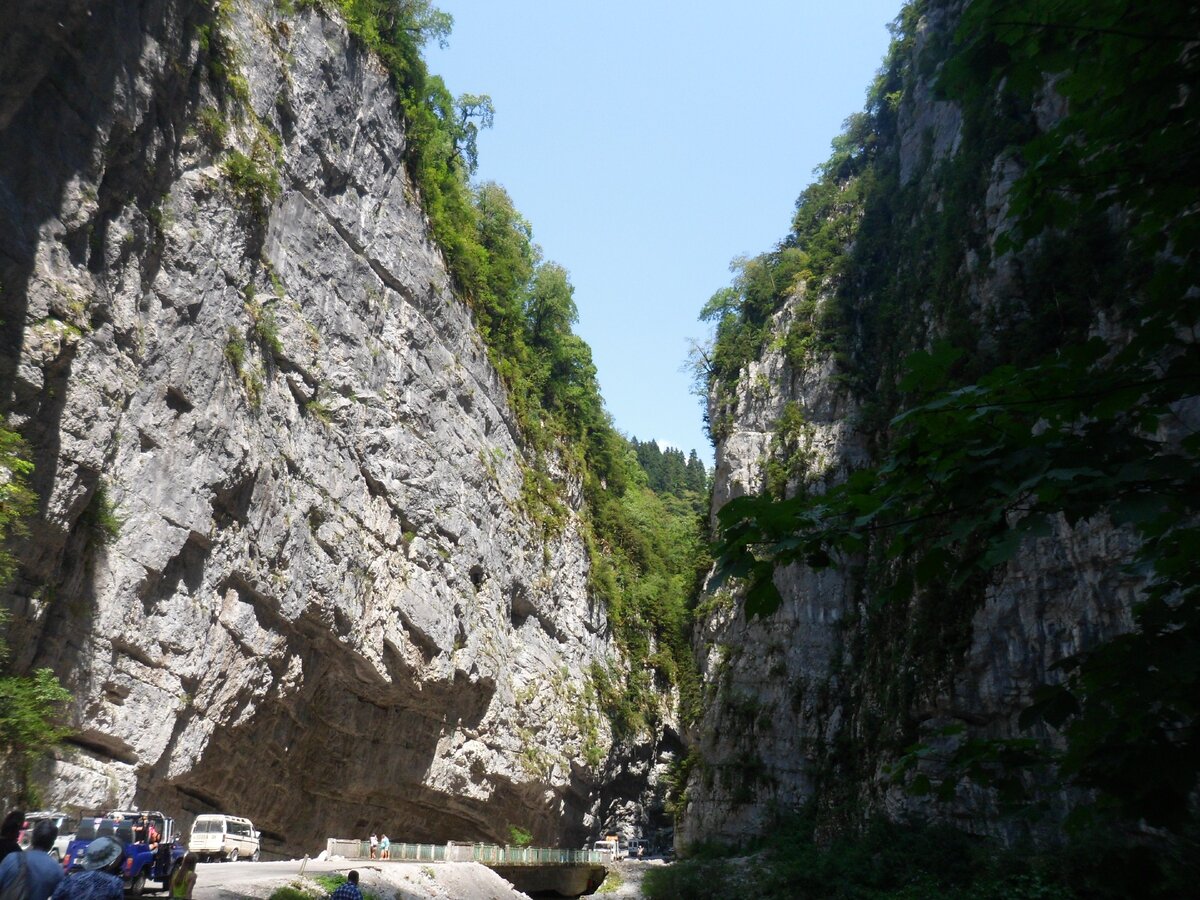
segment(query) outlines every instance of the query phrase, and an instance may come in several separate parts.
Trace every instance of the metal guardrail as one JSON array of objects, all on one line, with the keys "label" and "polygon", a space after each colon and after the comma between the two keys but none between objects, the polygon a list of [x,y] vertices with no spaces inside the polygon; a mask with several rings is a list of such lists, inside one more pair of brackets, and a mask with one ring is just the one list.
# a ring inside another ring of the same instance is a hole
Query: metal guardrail
[{"label": "metal guardrail", "polygon": [[[388,858],[395,861],[442,862],[448,861],[477,862],[487,865],[526,865],[603,864],[610,855],[598,851],[551,848],[517,847],[451,841],[446,844],[418,844],[403,842],[391,842]],[[370,855],[369,841],[329,838],[327,842],[327,856],[354,859],[368,859]]]},{"label": "metal guardrail", "polygon": [[556,864],[593,864],[603,862],[603,854],[596,851],[553,848],[517,847],[480,844],[473,844],[472,849],[472,860],[486,864],[521,865]]}]

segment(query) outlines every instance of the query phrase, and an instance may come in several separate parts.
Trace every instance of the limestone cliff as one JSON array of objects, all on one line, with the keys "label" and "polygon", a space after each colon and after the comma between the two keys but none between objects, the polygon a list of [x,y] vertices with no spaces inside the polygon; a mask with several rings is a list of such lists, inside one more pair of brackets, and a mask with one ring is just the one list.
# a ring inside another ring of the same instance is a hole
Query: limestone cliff
[{"label": "limestone cliff", "polygon": [[[892,770],[907,746],[926,744],[921,771],[936,773],[939,760],[966,738],[1004,739],[1019,735],[1018,716],[1038,685],[1056,680],[1055,663],[1129,628],[1138,582],[1113,561],[1128,557],[1130,536],[1103,521],[1085,520],[1023,543],[1017,555],[977,590],[971,605],[935,592],[882,608],[873,599],[884,572],[857,564],[817,570],[792,564],[774,575],[784,603],[769,617],[747,622],[737,594],[714,589],[701,608],[694,644],[705,681],[705,709],[695,728],[682,840],[736,840],[762,832],[774,816],[816,801],[826,826],[852,828],[869,815],[928,815],[974,832],[1012,839],[1029,836],[1029,821],[1002,817],[996,792],[964,781],[947,804],[909,793]],[[820,186],[832,196],[806,240],[790,238],[774,259],[795,253],[801,274],[764,326],[763,348],[732,376],[713,382],[709,406],[717,457],[714,511],[744,493],[816,491],[876,459],[898,373],[886,364],[947,336],[972,342],[981,356],[1018,340],[1019,329],[1044,314],[1035,289],[1047,244],[1014,253],[996,243],[1008,220],[1009,190],[1021,165],[1021,146],[1054,123],[1065,108],[1049,79],[1033,107],[1014,110],[996,93],[971,110],[939,95],[933,89],[963,3],[911,3],[870,114],[853,120]],[[849,259],[867,239],[900,251],[858,255],[852,275],[812,275],[818,253],[836,239],[836,255]],[[836,301],[847,304],[836,349],[813,338],[814,322]],[[1053,824],[1068,798],[1053,791],[1045,797]],[[872,266],[892,266],[886,303]],[[1110,338],[1100,317],[1078,332]],[[849,173],[869,156],[873,182]]]},{"label": "limestone cliff", "polygon": [[[215,808],[253,818],[271,851],[314,851],[326,837],[382,830],[401,840],[504,839],[510,823],[532,829],[536,842],[580,842],[612,808],[635,800],[599,794],[600,771],[612,738],[588,684],[591,665],[621,665],[603,610],[590,599],[576,508],[552,537],[528,519],[522,499],[526,455],[502,386],[464,304],[457,299],[402,159],[406,134],[387,75],[330,14],[257,0],[212,5],[192,0],[20,0],[0,41],[0,270],[3,295],[3,409],[34,450],[40,509],[6,602],[13,611],[9,637],[17,670],[50,665],[73,693],[73,745],[46,775],[45,802],[90,807],[136,803],[184,814]],[[211,64],[216,41],[225,53],[220,72]]]}]

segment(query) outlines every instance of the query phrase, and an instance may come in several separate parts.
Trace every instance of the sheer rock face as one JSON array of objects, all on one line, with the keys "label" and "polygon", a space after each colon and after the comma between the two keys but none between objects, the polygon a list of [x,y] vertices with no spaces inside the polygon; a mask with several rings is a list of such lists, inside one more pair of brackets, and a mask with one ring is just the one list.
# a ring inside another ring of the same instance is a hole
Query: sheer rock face
[{"label": "sheer rock face", "polygon": [[[42,507],[7,601],[14,614],[9,636],[17,667],[52,666],[72,691],[77,746],[55,765],[45,790],[47,804],[160,806],[182,815],[214,808],[252,817],[274,851],[314,851],[328,835],[362,835],[376,828],[406,841],[504,837],[509,823],[532,829],[536,841],[581,842],[599,809],[596,775],[583,760],[586,739],[608,746],[607,723],[584,696],[589,666],[615,656],[604,611],[588,600],[586,551],[574,520],[548,541],[522,511],[523,453],[502,387],[466,309],[456,297],[401,159],[405,138],[388,77],[336,22],[308,11],[282,18],[269,1],[241,2],[216,30],[237,50],[231,71],[246,76],[248,106],[206,72],[201,45],[213,46],[211,10],[189,0],[117,0],[100,6],[64,0],[56,17],[41,0],[22,0],[0,57],[0,278],[3,282],[3,407],[31,444]],[[222,166],[235,146],[268,171],[275,165],[270,133],[280,137],[278,196],[261,203]],[[114,509],[120,529],[102,525]]]},{"label": "sheer rock face", "polygon": [[[705,691],[704,715],[692,735],[701,760],[687,787],[688,803],[678,836],[684,843],[713,840],[734,841],[761,833],[776,812],[799,807],[814,793],[816,770],[824,765],[822,745],[838,735],[844,713],[829,706],[833,664],[842,653],[843,620],[853,608],[853,582],[839,569],[817,571],[795,566],[779,571],[776,580],[785,602],[772,617],[747,622],[734,596],[722,588],[706,604],[693,637]],[[858,405],[831,377],[836,371],[832,360],[821,361],[810,371],[793,371],[781,353],[768,353],[750,362],[741,380],[731,429],[716,445],[713,515],[730,499],[766,490],[765,465],[771,454],[775,424],[789,402],[799,403],[810,430],[810,458],[814,472],[843,469],[870,461],[862,435],[853,428]],[[776,314],[776,330],[785,333],[802,292]]]},{"label": "sheer rock face", "polygon": [[[897,763],[898,719],[916,728],[906,745],[922,741],[936,752],[919,765],[932,778],[940,774],[936,761],[963,739],[1018,737],[1017,718],[1038,686],[1061,678],[1053,664],[1131,627],[1130,609],[1139,585],[1113,561],[1129,555],[1131,538],[1106,522],[1063,523],[1051,537],[1028,541],[987,587],[956,648],[941,660],[935,674],[919,667],[936,655],[922,645],[920,600],[882,615],[874,608],[859,568],[846,564],[818,571],[797,565],[778,570],[774,579],[784,603],[772,616],[747,622],[735,595],[715,590],[703,602],[694,644],[705,687],[705,713],[689,737],[698,758],[687,787],[687,806],[678,833],[680,841],[739,841],[768,829],[774,817],[814,800],[828,825],[845,824],[864,814],[921,815],[1007,840],[1047,838],[1055,830],[1053,814],[1036,827],[1001,815],[994,794],[964,782],[951,803],[937,805],[894,784],[890,765]],[[780,350],[768,349],[741,372],[732,410],[710,397],[710,420],[729,424],[717,443],[713,512],[741,494],[765,492],[775,426],[788,403],[796,403],[808,429],[808,462],[800,477],[834,481],[871,461],[869,433],[861,423],[864,398],[854,396],[828,356],[794,369]],[[924,75],[905,89],[893,152],[901,183],[923,185],[931,192],[930,209],[939,206],[928,175],[941,162],[960,151],[962,112],[937,99]],[[981,267],[964,246],[962,264],[974,318],[982,332],[989,309],[1020,294],[1021,259],[1010,252]],[[1008,218],[1008,192],[1020,171],[1010,154],[990,161],[991,180],[979,203],[981,221],[992,244]],[[935,4],[917,33],[917,53],[934,30],[952,28],[955,3]],[[804,297],[804,287],[775,315],[772,332],[782,336]],[[1048,88],[1046,100],[1033,112],[1044,129],[1064,112]],[[1042,796],[1052,812],[1066,810],[1067,796],[1048,792]],[[939,329],[930,312],[921,332],[933,340]],[[1099,322],[1093,332],[1109,337]],[[946,737],[946,728],[966,730]]]}]

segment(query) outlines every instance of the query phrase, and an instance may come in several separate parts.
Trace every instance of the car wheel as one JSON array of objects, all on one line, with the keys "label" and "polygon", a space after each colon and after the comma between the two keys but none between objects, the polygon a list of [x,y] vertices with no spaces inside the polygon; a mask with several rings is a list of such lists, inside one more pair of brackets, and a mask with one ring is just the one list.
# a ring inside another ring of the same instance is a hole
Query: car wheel
[{"label": "car wheel", "polygon": [[128,893],[133,896],[140,896],[145,892],[146,878],[144,871],[140,872],[132,879]]},{"label": "car wheel", "polygon": [[237,862],[239,857],[239,852],[237,848],[235,848],[229,852],[228,857],[229,862]]},{"label": "car wheel", "polygon": [[260,851],[256,849],[253,853],[251,857],[251,862],[258,862],[260,858]]}]

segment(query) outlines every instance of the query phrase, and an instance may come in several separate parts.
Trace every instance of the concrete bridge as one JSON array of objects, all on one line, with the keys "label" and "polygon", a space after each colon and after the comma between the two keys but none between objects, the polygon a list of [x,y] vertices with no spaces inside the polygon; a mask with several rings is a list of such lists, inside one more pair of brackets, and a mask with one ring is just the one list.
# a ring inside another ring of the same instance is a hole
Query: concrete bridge
[{"label": "concrete bridge", "polygon": [[[516,847],[451,841],[445,844],[414,844],[403,842],[391,842],[388,853],[391,860],[415,862],[477,862],[490,868],[521,891],[532,896],[577,897],[594,893],[606,877],[605,855],[596,851],[549,848]],[[327,842],[327,856],[351,859],[370,859],[370,846],[368,841],[330,838]]]}]

